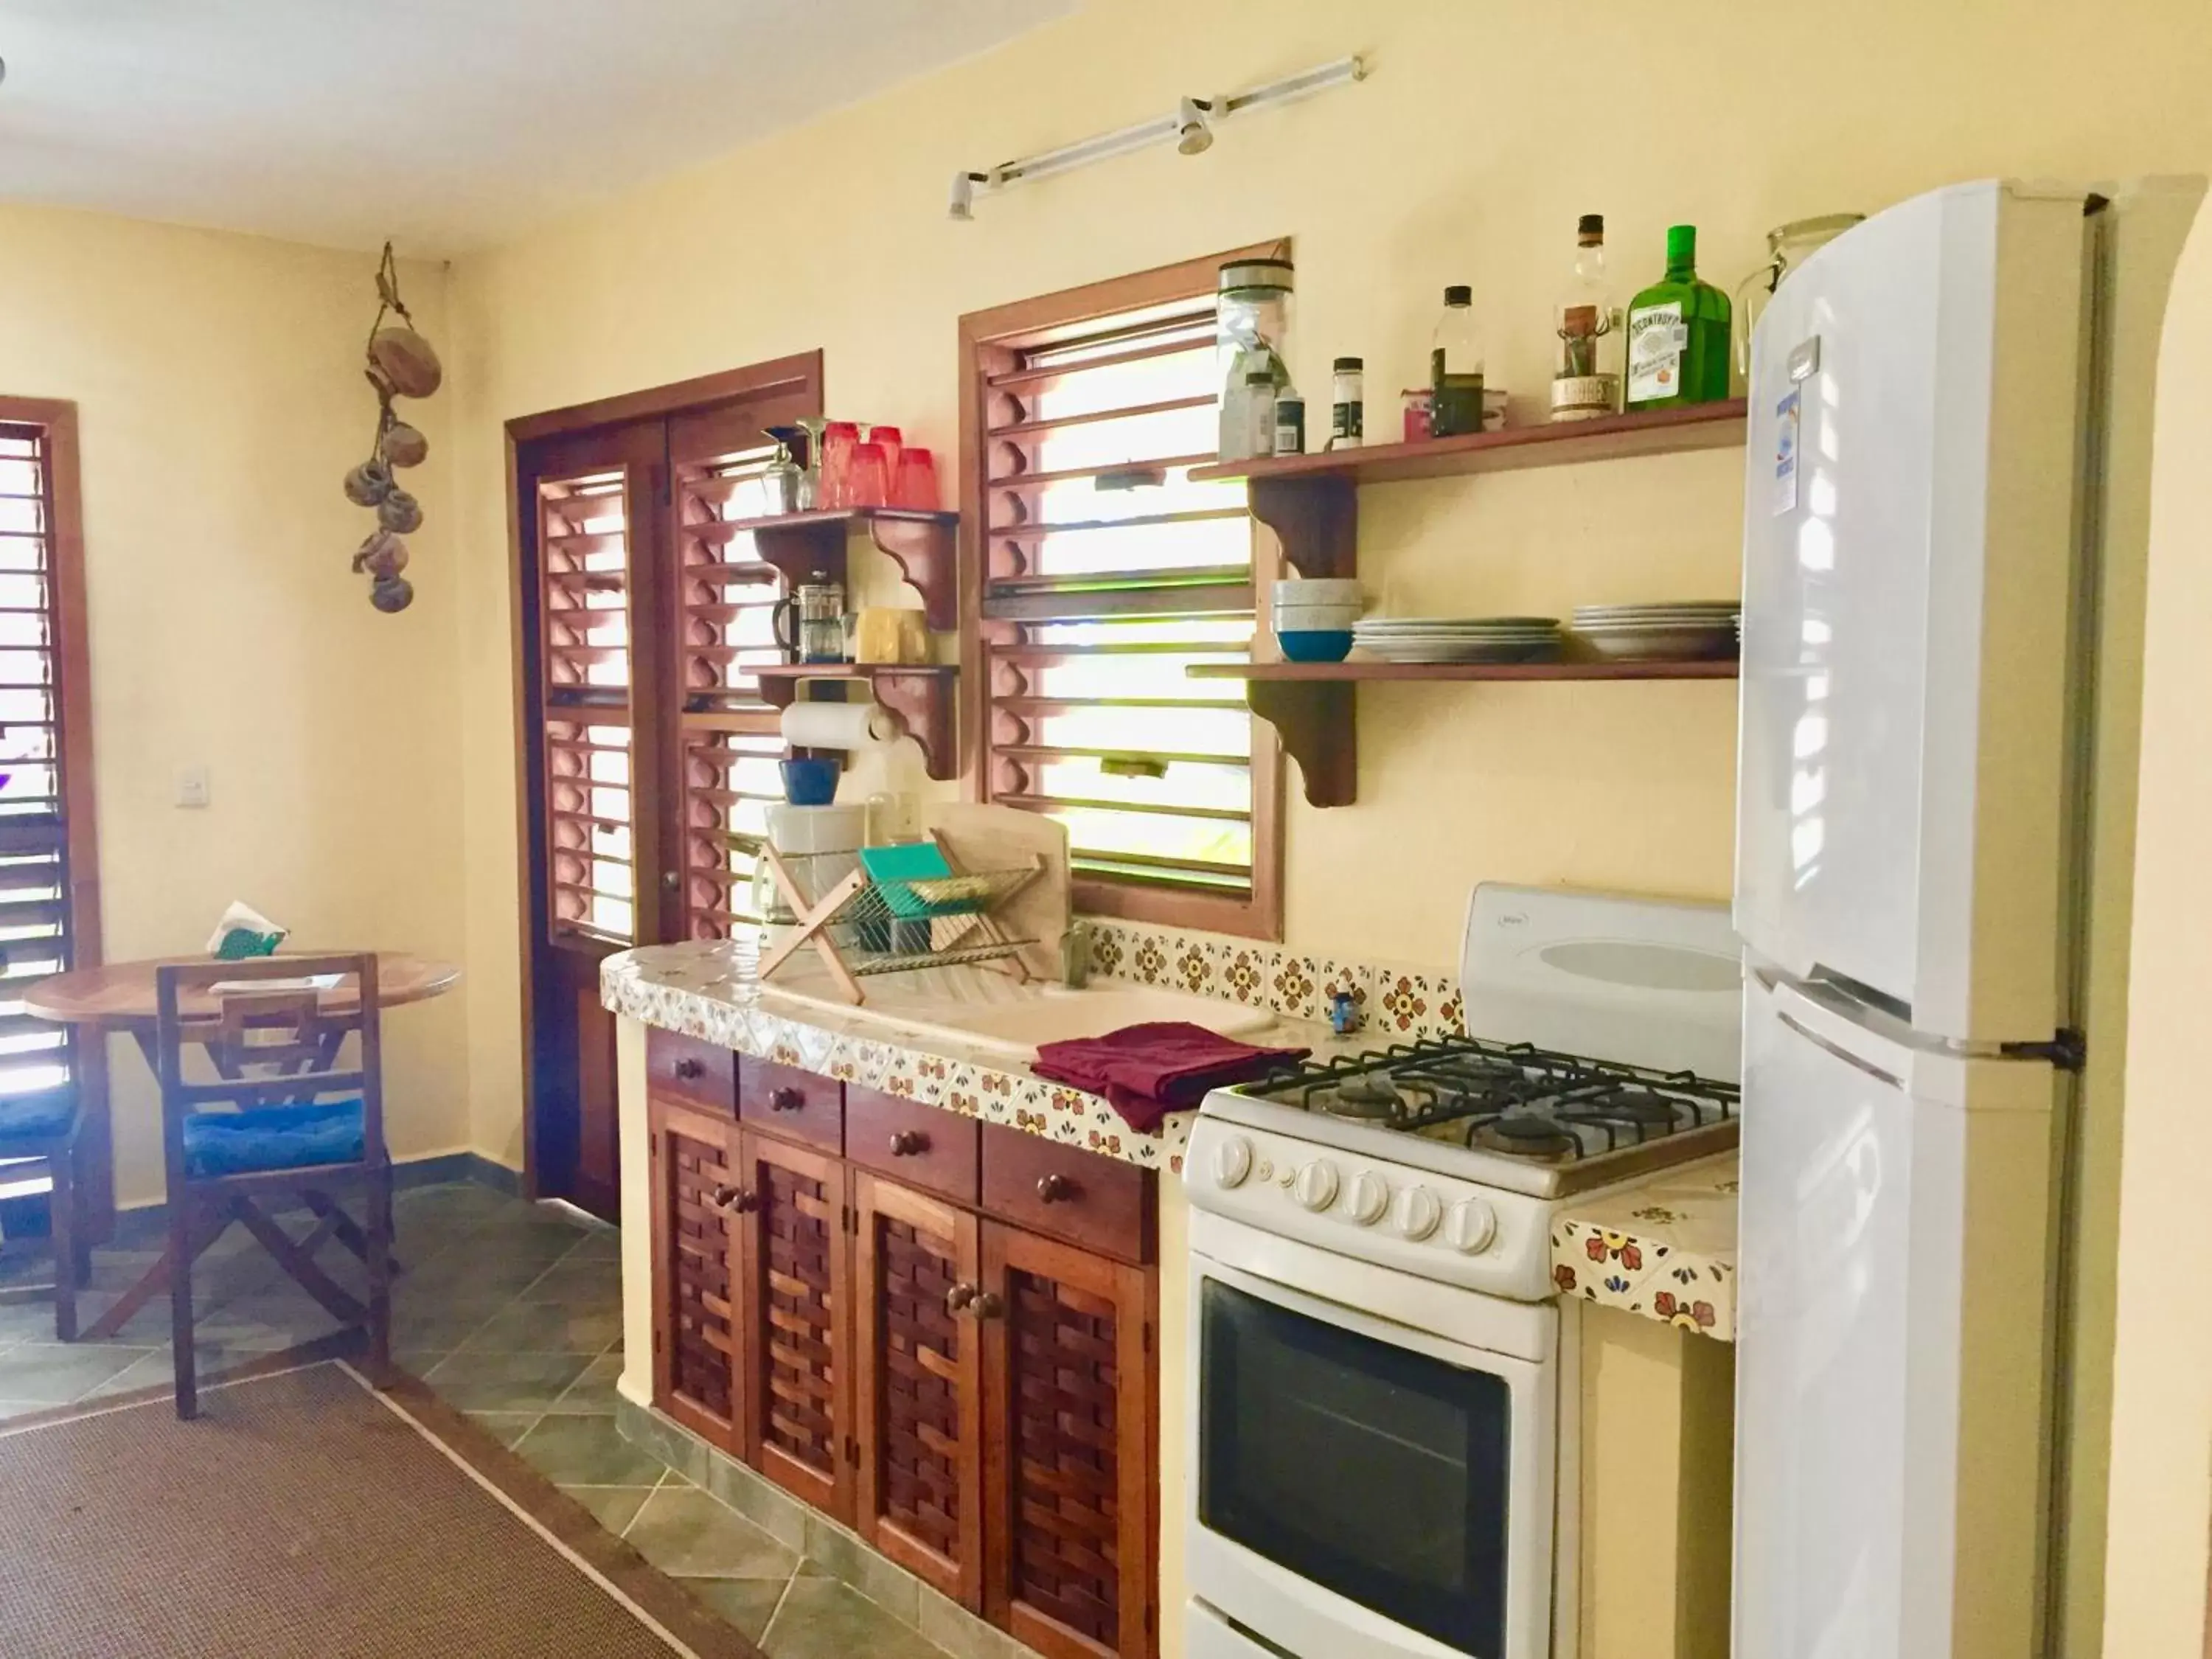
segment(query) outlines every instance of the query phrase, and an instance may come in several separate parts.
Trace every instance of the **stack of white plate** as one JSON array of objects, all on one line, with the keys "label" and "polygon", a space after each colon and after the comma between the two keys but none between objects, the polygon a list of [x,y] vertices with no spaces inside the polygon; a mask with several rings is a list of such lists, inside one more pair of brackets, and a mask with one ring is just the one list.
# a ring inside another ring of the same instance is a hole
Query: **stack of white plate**
[{"label": "stack of white plate", "polygon": [[1577,606],[1574,611],[1573,631],[1598,657],[1622,660],[1695,660],[1734,656],[1738,651],[1740,605],[1735,600],[1612,606]]},{"label": "stack of white plate", "polygon": [[1364,653],[1387,662],[1410,664],[1512,662],[1549,659],[1558,655],[1561,641],[1556,618],[1498,617],[1495,618],[1367,618],[1354,624],[1354,643]]}]

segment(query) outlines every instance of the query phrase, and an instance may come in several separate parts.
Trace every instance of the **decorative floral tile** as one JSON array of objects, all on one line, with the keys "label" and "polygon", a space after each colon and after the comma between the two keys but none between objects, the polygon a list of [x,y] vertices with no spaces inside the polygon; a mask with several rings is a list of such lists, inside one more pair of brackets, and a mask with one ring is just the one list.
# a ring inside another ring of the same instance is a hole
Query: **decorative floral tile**
[{"label": "decorative floral tile", "polygon": [[1392,1041],[1434,1038],[1458,1031],[1461,1024],[1461,1003],[1455,981],[1448,976],[1425,970],[1384,965],[1373,969],[1370,1023],[1376,1030],[1388,1033]]},{"label": "decorative floral tile", "polygon": [[1314,1020],[1326,1018],[1325,1004],[1322,996],[1322,964],[1312,956],[1294,954],[1285,951],[1278,952],[1270,974],[1268,1003],[1278,1014],[1288,1018]]},{"label": "decorative floral tile", "polygon": [[1130,956],[1132,939],[1121,926],[1100,921],[1094,922],[1091,965],[1093,973],[1103,977],[1119,977]]},{"label": "decorative floral tile", "polygon": [[1734,1340],[1735,1298],[1736,1160],[1732,1157],[1687,1167],[1622,1193],[1598,1195],[1554,1223],[1552,1237],[1553,1279],[1559,1293],[1620,1309],[1728,1341]]},{"label": "decorative floral tile", "polygon": [[1276,962],[1281,953],[1278,948],[1250,941],[1224,939],[1208,943],[1206,947],[1210,960],[1212,994],[1243,1006],[1273,1008],[1272,992]]}]

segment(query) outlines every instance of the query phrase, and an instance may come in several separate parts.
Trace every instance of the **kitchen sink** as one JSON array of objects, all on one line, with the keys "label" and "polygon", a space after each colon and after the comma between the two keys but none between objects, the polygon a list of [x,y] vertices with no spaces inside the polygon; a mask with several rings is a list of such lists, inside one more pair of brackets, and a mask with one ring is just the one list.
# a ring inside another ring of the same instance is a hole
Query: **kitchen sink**
[{"label": "kitchen sink", "polygon": [[985,969],[966,968],[881,976],[866,981],[867,1003],[859,1010],[826,989],[819,994],[798,975],[780,978],[774,988],[782,997],[857,1015],[921,1039],[952,1042],[990,1055],[1026,1064],[1043,1043],[1098,1036],[1131,1024],[1184,1021],[1224,1035],[1247,1038],[1276,1023],[1272,1012],[1167,988],[1109,982],[1074,990],[1054,983],[1021,983]]}]

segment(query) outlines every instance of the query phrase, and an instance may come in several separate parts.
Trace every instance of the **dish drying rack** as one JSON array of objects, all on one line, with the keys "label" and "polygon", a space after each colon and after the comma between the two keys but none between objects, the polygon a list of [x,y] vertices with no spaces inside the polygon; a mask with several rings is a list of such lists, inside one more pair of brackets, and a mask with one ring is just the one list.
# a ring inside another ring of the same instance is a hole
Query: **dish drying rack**
[{"label": "dish drying rack", "polygon": [[[1020,953],[1037,939],[1018,934],[994,913],[1046,873],[1042,855],[1027,866],[977,871],[963,870],[940,834],[931,836],[951,873],[901,878],[877,878],[858,865],[855,853],[781,854],[762,836],[729,831],[730,846],[762,860],[797,921],[761,958],[759,977],[769,980],[802,948],[811,945],[846,998],[857,1006],[866,1000],[860,979],[878,975],[971,964],[988,964],[1026,983],[1032,976]],[[825,866],[844,870],[832,878]]]}]

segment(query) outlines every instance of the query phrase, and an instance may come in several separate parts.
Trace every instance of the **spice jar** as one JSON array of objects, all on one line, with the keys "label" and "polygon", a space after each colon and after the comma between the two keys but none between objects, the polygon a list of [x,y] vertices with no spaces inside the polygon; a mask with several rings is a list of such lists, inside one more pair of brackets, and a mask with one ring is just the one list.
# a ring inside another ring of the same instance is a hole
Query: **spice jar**
[{"label": "spice jar", "polygon": [[1401,391],[1402,441],[1411,443],[1428,441],[1433,435],[1431,416],[1433,397],[1431,389],[1427,387],[1411,387]]},{"label": "spice jar", "polygon": [[1356,356],[1341,356],[1334,360],[1330,448],[1359,447],[1364,441],[1364,360]]}]

